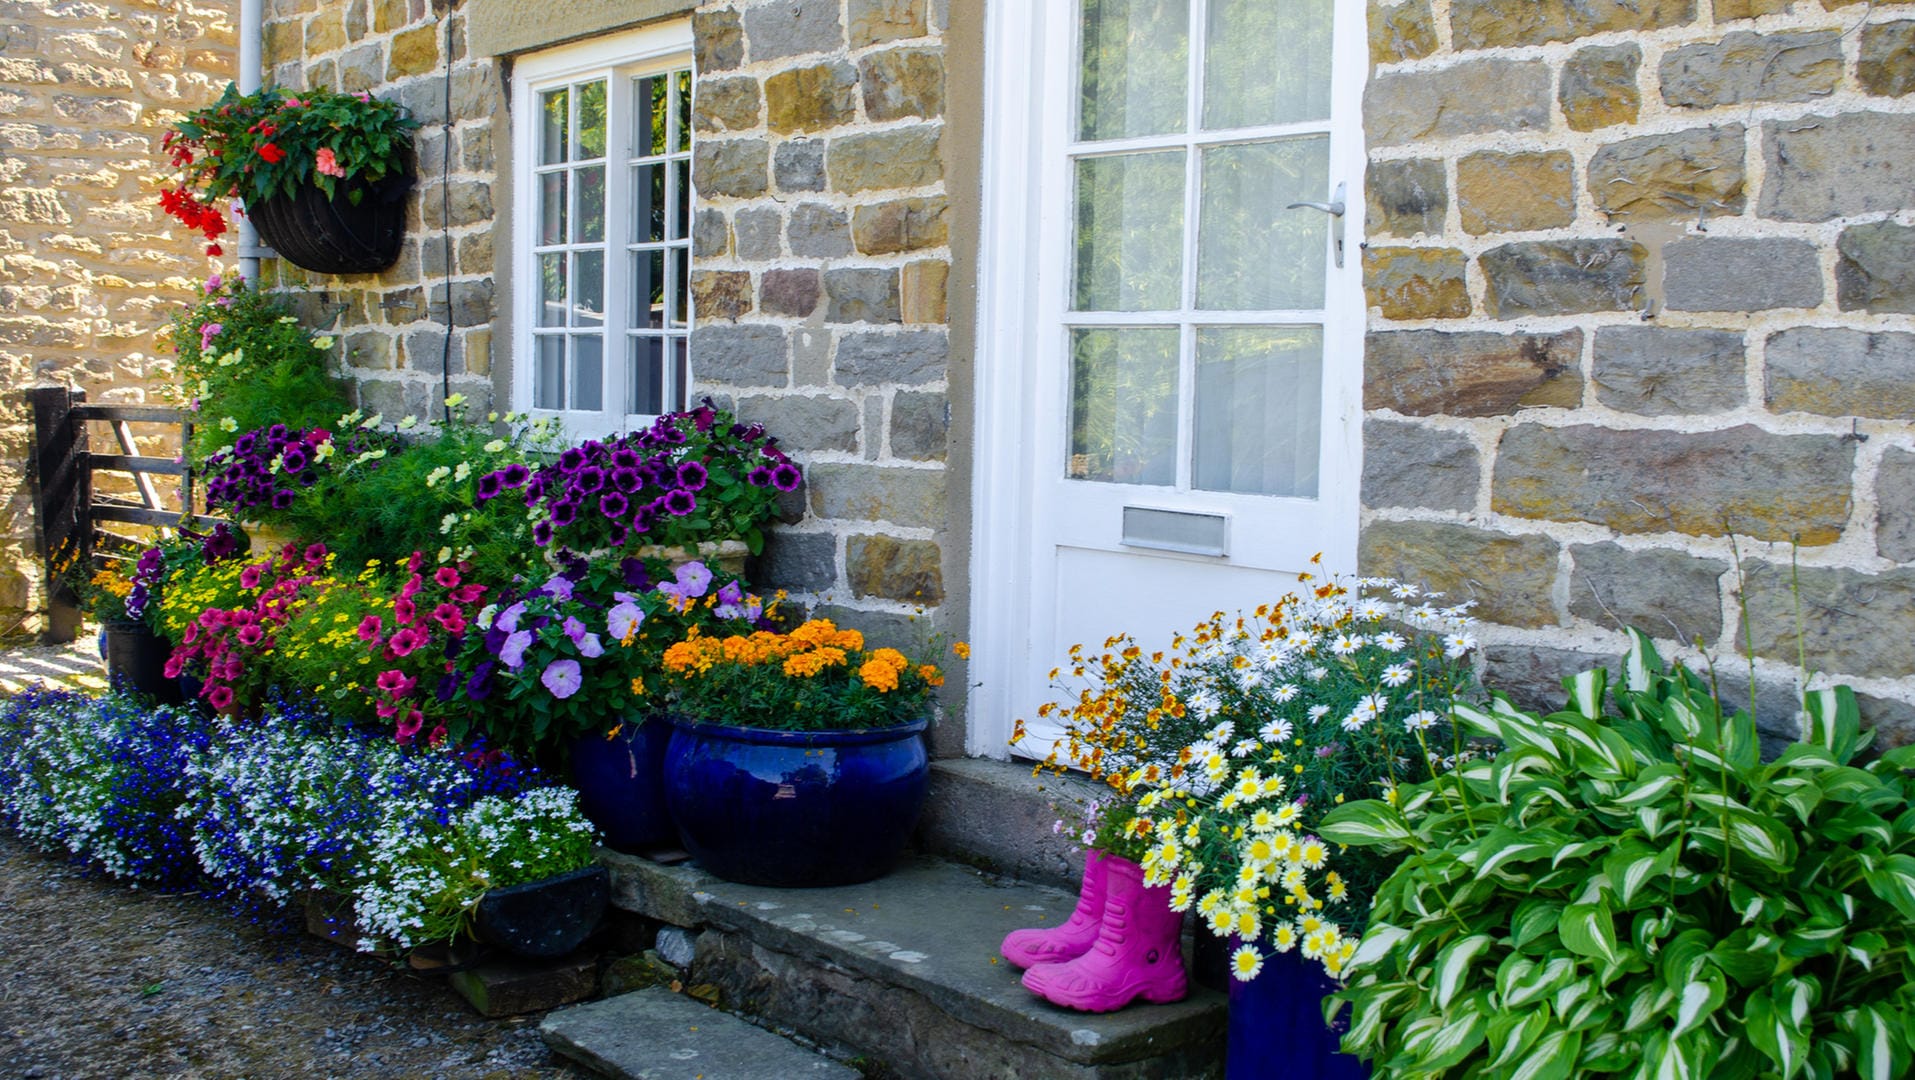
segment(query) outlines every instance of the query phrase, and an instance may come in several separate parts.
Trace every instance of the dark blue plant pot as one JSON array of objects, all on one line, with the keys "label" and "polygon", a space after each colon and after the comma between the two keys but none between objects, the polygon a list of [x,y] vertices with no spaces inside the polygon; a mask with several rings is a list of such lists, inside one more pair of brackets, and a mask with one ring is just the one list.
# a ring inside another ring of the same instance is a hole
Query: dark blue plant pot
[{"label": "dark blue plant pot", "polygon": [[1322,998],[1337,991],[1339,985],[1326,974],[1319,963],[1304,959],[1299,951],[1268,955],[1257,978],[1247,983],[1230,979],[1226,1080],[1274,1080],[1308,1076],[1317,1080],[1366,1080],[1370,1071],[1360,1058],[1338,1052],[1342,1035],[1348,1030],[1348,1007],[1340,1013],[1334,1029],[1323,1021]]},{"label": "dark blue plant pot", "polygon": [[816,887],[853,884],[879,878],[895,866],[917,822],[928,786],[928,756],[921,736],[929,721],[867,731],[777,731],[677,720],[665,756],[667,802],[685,848],[707,872],[734,882],[782,887]]},{"label": "dark blue plant pot", "polygon": [[624,724],[618,734],[609,739],[599,735],[578,738],[571,746],[572,774],[584,815],[601,830],[609,847],[634,854],[677,842],[677,833],[667,808],[663,780],[665,753],[673,731],[671,721],[660,716]]},{"label": "dark blue plant pot", "polygon": [[588,938],[604,914],[610,895],[610,878],[606,867],[595,865],[531,883],[490,890],[481,898],[474,917],[478,938],[521,956],[540,959],[559,957],[571,953]]}]

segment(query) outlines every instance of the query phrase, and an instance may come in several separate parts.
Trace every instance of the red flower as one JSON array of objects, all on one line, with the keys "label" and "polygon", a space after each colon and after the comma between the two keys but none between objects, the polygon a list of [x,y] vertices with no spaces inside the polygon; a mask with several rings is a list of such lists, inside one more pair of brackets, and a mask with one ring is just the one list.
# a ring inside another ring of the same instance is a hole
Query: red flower
[{"label": "red flower", "polygon": [[285,158],[285,152],[275,144],[271,142],[264,142],[258,148],[258,155],[268,163],[277,163]]}]

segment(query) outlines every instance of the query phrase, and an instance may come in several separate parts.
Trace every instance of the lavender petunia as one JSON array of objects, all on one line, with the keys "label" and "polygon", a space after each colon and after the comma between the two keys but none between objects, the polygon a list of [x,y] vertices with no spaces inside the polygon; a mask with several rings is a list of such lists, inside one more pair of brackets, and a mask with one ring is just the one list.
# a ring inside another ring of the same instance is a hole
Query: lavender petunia
[{"label": "lavender petunia", "polygon": [[569,659],[557,659],[548,665],[541,676],[541,682],[552,695],[561,700],[569,698],[579,690],[582,683],[581,668],[577,661]]},{"label": "lavender petunia", "polygon": [[517,671],[524,666],[524,654],[533,642],[534,636],[530,631],[521,630],[510,633],[499,653],[500,660],[511,670]]},{"label": "lavender petunia", "polygon": [[554,576],[543,585],[540,591],[544,594],[560,601],[572,600],[574,588],[573,581],[561,574]]},{"label": "lavender petunia", "polygon": [[635,603],[635,598],[625,593],[617,593],[614,598],[620,600],[607,612],[607,632],[613,638],[621,641],[634,634],[645,620],[645,611]]}]

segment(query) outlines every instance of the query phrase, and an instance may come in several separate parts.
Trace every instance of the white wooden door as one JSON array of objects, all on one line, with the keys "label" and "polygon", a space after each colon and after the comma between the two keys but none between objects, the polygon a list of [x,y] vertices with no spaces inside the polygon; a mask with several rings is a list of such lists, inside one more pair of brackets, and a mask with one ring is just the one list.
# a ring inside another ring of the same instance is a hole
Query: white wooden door
[{"label": "white wooden door", "polygon": [[1360,266],[1364,25],[1360,0],[1062,0],[1026,5],[993,5],[988,45],[985,229],[982,274],[974,623],[973,753],[1003,754],[1012,719],[1026,718],[1035,734],[1018,752],[1042,756],[1054,731],[1037,722],[1037,705],[1056,696],[1048,677],[1074,642],[1093,647],[1125,630],[1150,647],[1212,612],[1252,606],[1283,593],[1319,551],[1331,568],[1352,568],[1357,530],[1363,301]]}]

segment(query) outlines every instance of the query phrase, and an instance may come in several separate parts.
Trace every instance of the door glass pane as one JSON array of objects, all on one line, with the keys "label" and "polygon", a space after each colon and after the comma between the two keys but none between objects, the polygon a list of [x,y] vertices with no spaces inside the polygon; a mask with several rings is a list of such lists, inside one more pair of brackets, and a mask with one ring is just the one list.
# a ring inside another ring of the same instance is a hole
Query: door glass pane
[{"label": "door glass pane", "polygon": [[1072,330],[1071,424],[1067,475],[1074,479],[1133,484],[1170,485],[1176,482],[1176,458],[1179,332],[1175,327],[1126,329],[1082,328]]},{"label": "door glass pane", "polygon": [[540,163],[552,164],[566,161],[569,144],[569,91],[563,88],[541,94],[541,116]]},{"label": "door glass pane", "polygon": [[539,178],[540,192],[540,227],[538,244],[543,245],[564,244],[567,239],[566,171],[542,174]]},{"label": "door glass pane", "polygon": [[1313,209],[1285,209],[1292,201],[1324,201],[1328,196],[1328,136],[1306,137],[1212,148],[1203,151],[1197,306],[1209,310],[1317,309],[1324,306],[1328,215]]},{"label": "door glass pane", "polygon": [[671,301],[668,314],[669,325],[679,328],[687,324],[689,307],[688,273],[689,252],[682,248],[673,248],[669,252]]},{"label": "door glass pane", "polygon": [[578,126],[577,133],[578,159],[603,158],[606,151],[607,84],[602,80],[585,84],[579,88]]},{"label": "door glass pane", "polygon": [[670,239],[682,239],[687,236],[690,217],[691,186],[689,161],[680,161],[673,165],[671,181],[674,189],[673,204],[674,210],[667,234]]},{"label": "door glass pane", "polygon": [[1333,0],[1210,0],[1204,74],[1203,126],[1210,130],[1325,119],[1330,115]]},{"label": "door glass pane", "polygon": [[572,339],[575,358],[575,377],[572,398],[572,408],[581,411],[600,411],[603,406],[603,342],[601,334],[574,335]]},{"label": "door glass pane", "polygon": [[633,337],[628,340],[631,390],[628,400],[627,412],[635,414],[657,415],[667,411],[664,406],[664,339],[656,337]]},{"label": "door glass pane", "polygon": [[1074,310],[1085,311],[1175,310],[1181,306],[1185,153],[1179,150],[1083,159],[1077,162],[1074,252]]},{"label": "door glass pane", "polygon": [[1263,495],[1314,498],[1318,492],[1323,333],[1319,326],[1199,328],[1197,342],[1193,461],[1193,484],[1198,489]]},{"label": "door glass pane", "polygon": [[534,407],[541,409],[559,410],[564,408],[564,394],[565,338],[559,335],[541,335],[534,338],[537,357],[535,368]]},{"label": "door glass pane", "polygon": [[664,251],[655,250],[631,253],[632,308],[631,325],[639,327],[662,328],[664,324]]},{"label": "door glass pane", "polygon": [[665,186],[667,165],[660,163],[634,167],[633,186],[632,242],[656,242],[664,239],[666,198]]},{"label": "door glass pane", "polygon": [[667,144],[668,104],[664,75],[633,79],[633,100],[634,134],[631,153],[636,157],[662,154]]},{"label": "door glass pane", "polygon": [[586,327],[602,326],[604,317],[604,281],[605,257],[603,251],[585,251],[574,254],[574,293],[572,325]]},{"label": "door glass pane", "polygon": [[687,70],[675,73],[677,103],[675,115],[676,140],[674,145],[679,152],[689,151],[691,142],[692,86],[691,72]]},{"label": "door glass pane", "polygon": [[1079,99],[1079,137],[1085,141],[1180,132],[1185,127],[1189,13],[1189,0],[1082,0],[1082,46]]},{"label": "door glass pane", "polygon": [[562,253],[546,253],[538,256],[539,288],[540,301],[537,324],[541,326],[565,326],[565,309],[567,298],[566,256]]},{"label": "door glass pane", "polygon": [[578,168],[575,173],[576,192],[578,203],[577,209],[575,242],[594,243],[605,239],[605,169],[603,165]]}]

